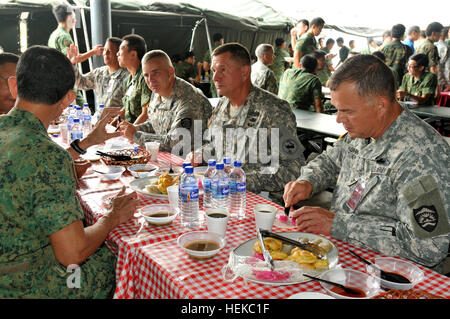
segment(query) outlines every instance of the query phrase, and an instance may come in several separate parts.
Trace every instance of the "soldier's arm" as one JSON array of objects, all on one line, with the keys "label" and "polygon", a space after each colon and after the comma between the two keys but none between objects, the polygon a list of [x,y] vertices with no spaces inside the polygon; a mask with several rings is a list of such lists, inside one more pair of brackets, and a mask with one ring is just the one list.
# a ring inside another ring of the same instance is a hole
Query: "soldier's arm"
[{"label": "soldier's arm", "polygon": [[274,74],[273,71],[271,72],[269,72],[267,79],[266,86],[266,90],[276,95],[278,94],[278,84]]},{"label": "soldier's arm", "polygon": [[94,70],[85,74],[80,74],[76,65],[74,65],[75,76],[76,80],[75,83],[75,87],[80,90],[90,90],[95,88],[95,83],[96,73],[98,69],[94,69]]}]

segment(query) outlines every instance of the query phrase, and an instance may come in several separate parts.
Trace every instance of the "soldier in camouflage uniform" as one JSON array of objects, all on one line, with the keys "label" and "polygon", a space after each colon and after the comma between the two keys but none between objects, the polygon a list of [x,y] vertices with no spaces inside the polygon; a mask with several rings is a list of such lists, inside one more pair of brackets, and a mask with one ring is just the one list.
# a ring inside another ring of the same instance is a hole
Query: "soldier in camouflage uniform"
[{"label": "soldier in camouflage uniform", "polygon": [[[130,74],[126,82],[126,89],[125,94],[122,99],[123,108],[122,108],[120,116],[128,122],[138,124],[145,122],[147,114],[147,107],[151,97],[152,92],[148,87],[145,82],[142,71],[141,61],[147,50],[147,47],[145,41],[141,36],[135,34],[131,34],[123,37],[119,50],[117,54],[120,67],[125,67]],[[111,124],[115,125],[116,121]]]},{"label": "soldier in camouflage uniform", "polygon": [[185,58],[183,62],[179,64],[174,66],[175,68],[175,72],[176,76],[181,78],[186,81],[190,82],[193,86],[195,82],[200,82],[200,74],[196,68],[195,65],[195,56],[193,52],[187,52],[185,56]]},{"label": "soldier in camouflage uniform", "polygon": [[318,49],[317,41],[316,41],[315,37],[319,36],[323,28],[325,23],[322,18],[314,18],[310,23],[310,27],[307,33],[303,34],[297,42],[295,47],[293,68],[301,68],[300,62],[301,58],[306,55],[311,53]]},{"label": "soldier in camouflage uniform", "polygon": [[435,92],[437,85],[437,76],[430,72],[425,71],[428,64],[428,57],[422,53],[415,53],[409,60],[408,65],[409,73],[404,75],[401,86],[397,92],[397,98],[400,100],[415,101],[422,105],[434,105]]},{"label": "soldier in camouflage uniform", "polygon": [[120,127],[126,137],[131,141],[144,146],[145,142],[154,141],[160,142],[160,150],[171,152],[174,146],[183,141],[184,135],[180,137],[177,133],[180,128],[188,130],[190,134],[190,137],[187,145],[188,149],[181,149],[186,152],[182,154],[176,154],[184,157],[194,149],[194,138],[198,134],[201,142],[201,136],[203,136],[203,132],[207,127],[208,120],[211,114],[212,108],[208,100],[201,91],[182,79],[175,76],[174,69],[169,57],[162,50],[154,50],[147,53],[142,60],[144,75],[148,86],[152,89],[153,93],[148,109],[148,118],[146,122],[135,126],[126,122],[121,123]]},{"label": "soldier in camouflage uniform", "polygon": [[427,55],[429,60],[429,64],[426,70],[431,72],[437,75],[438,71],[439,57],[438,49],[433,43],[438,41],[443,28],[442,24],[437,22],[433,22],[427,26],[426,33],[427,38],[423,41],[421,45],[417,48],[416,53],[423,53]]},{"label": "soldier in camouflage uniform", "polygon": [[322,86],[319,79],[314,73],[318,63],[316,59],[313,55],[307,55],[302,58],[301,63],[302,65],[301,69],[287,69],[281,78],[278,96],[288,102],[292,108],[296,108],[320,113],[323,111],[322,98]]},{"label": "soldier in camouflage uniform", "polygon": [[76,177],[71,155],[48,137],[47,130],[49,123],[57,118],[63,110],[76,96],[72,89],[75,81],[73,69],[69,60],[56,50],[42,46],[34,46],[22,54],[17,69],[17,77],[10,80],[13,96],[17,99],[15,107],[6,115],[0,117],[0,298],[100,298],[111,297],[115,287],[115,257],[103,244],[109,232],[116,226],[132,217],[137,205],[136,193],[123,196],[125,189],[113,201],[111,210],[95,224],[87,228],[83,227],[83,212],[76,193]]},{"label": "soldier in camouflage uniform", "polygon": [[[385,62],[388,66],[393,68],[397,73],[401,80],[406,70],[406,64],[409,56],[407,46],[400,41],[404,38],[405,28],[402,24],[397,24],[392,27],[392,35],[393,41],[388,44],[381,49],[381,51],[385,56]],[[398,82],[397,85],[401,85]]]},{"label": "soldier in camouflage uniform", "polygon": [[[76,79],[75,88],[83,90],[89,90],[93,89],[95,93],[97,105],[102,104],[108,107],[122,107],[122,99],[125,94],[126,88],[126,80],[130,73],[125,69],[120,67],[117,58],[117,53],[122,40],[114,37],[106,40],[103,57],[105,66],[99,67],[88,73],[83,75],[79,73],[78,68],[74,67]],[[74,53],[71,46],[68,56],[72,62],[77,59],[76,49]]]},{"label": "soldier in camouflage uniform", "polygon": [[[215,73],[214,80],[219,93],[223,96],[214,110],[208,125],[209,139],[205,138],[205,144],[186,158],[195,166],[213,157],[220,161],[225,155],[242,161],[244,170],[247,176],[247,189],[253,193],[268,192],[272,200],[281,203],[284,184],[293,179],[304,163],[303,148],[296,135],[296,123],[295,116],[287,103],[274,95],[252,85],[250,77],[251,69],[250,55],[247,49],[238,43],[229,43],[217,48],[213,53],[212,68]],[[253,132],[260,135],[255,140],[250,137],[244,132]],[[264,149],[264,139],[268,149]],[[269,158],[262,158],[266,153]],[[264,131],[268,136],[263,136]],[[218,138],[221,134],[223,139]]]},{"label": "soldier in camouflage uniform", "polygon": [[287,62],[286,62],[285,58],[290,58],[289,54],[286,50],[286,41],[282,38],[277,38],[275,41],[275,46],[274,55],[275,57],[272,65],[268,66],[274,73],[277,83],[278,85],[280,80],[280,79],[285,70],[286,70],[289,63]]},{"label": "soldier in camouflage uniform", "polygon": [[332,102],[338,109],[337,121],[343,124],[349,133],[301,169],[301,174],[296,181],[286,185],[284,197],[287,207],[305,199],[314,194],[329,187],[334,188],[330,211],[317,207],[303,207],[289,214],[296,219],[296,225],[301,231],[326,234],[359,246],[364,246],[384,254],[406,258],[439,271],[449,247],[450,177],[448,168],[450,147],[438,132],[407,109],[403,109],[396,101],[394,79],[391,71],[382,61],[370,55],[360,55],[346,61],[330,78]]},{"label": "soldier in camouflage uniform", "polygon": [[274,72],[268,67],[273,64],[274,58],[274,52],[273,47],[269,44],[260,44],[255,51],[258,61],[253,64],[251,74],[251,80],[253,85],[270,92],[276,95],[278,92],[278,85],[275,76]]}]

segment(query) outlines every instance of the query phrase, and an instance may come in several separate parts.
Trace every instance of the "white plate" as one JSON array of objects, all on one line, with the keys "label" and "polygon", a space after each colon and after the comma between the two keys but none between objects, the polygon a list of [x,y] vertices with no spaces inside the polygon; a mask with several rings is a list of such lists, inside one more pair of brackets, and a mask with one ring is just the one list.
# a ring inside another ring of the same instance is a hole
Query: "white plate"
[{"label": "white plate", "polygon": [[[317,276],[330,269],[334,268],[338,263],[338,250],[336,246],[328,239],[318,235],[308,233],[296,232],[280,232],[279,235],[292,239],[297,240],[305,237],[309,239],[314,240],[320,238],[321,240],[331,242],[332,248],[327,255],[328,259],[329,267],[328,269],[320,270],[313,270]],[[238,256],[254,256],[255,252],[253,248],[254,242],[258,240],[256,236],[255,238],[248,240],[237,247],[230,253],[232,253]],[[295,284],[308,281],[311,279],[304,277],[301,281],[291,281],[279,283],[280,282],[272,282],[259,280],[251,278],[245,278],[247,280],[262,284],[269,285],[286,285]],[[309,270],[305,268],[305,273],[308,273]]]},{"label": "white plate", "polygon": [[136,179],[130,182],[130,188],[135,191],[139,194],[145,197],[159,199],[167,199],[168,201],[168,195],[166,194],[159,194],[149,193],[145,187],[145,186],[153,183],[154,181],[159,179],[159,176],[152,176],[148,177],[139,179]]},{"label": "white plate", "polygon": [[315,292],[301,292],[303,293],[299,293],[292,295],[286,299],[337,299],[327,294],[326,294]]}]

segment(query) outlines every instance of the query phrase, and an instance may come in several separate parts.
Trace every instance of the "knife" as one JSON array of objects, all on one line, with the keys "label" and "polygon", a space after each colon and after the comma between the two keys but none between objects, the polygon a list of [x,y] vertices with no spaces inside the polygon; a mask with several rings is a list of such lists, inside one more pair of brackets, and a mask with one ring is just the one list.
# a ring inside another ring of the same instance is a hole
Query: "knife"
[{"label": "knife", "polygon": [[272,271],[274,270],[274,263],[271,256],[269,252],[265,247],[263,239],[260,231],[263,229],[258,229],[257,234],[258,238],[261,248],[263,255],[265,261]]}]

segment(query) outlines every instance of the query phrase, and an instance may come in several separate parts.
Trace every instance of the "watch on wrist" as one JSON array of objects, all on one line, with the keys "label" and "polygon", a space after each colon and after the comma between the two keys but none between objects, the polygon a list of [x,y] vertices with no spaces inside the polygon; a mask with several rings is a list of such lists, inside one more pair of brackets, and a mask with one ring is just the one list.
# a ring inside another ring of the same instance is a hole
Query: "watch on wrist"
[{"label": "watch on wrist", "polygon": [[82,154],[82,155],[86,153],[86,150],[83,150],[79,145],[80,140],[78,139],[76,139],[70,143],[70,145],[77,153]]}]

